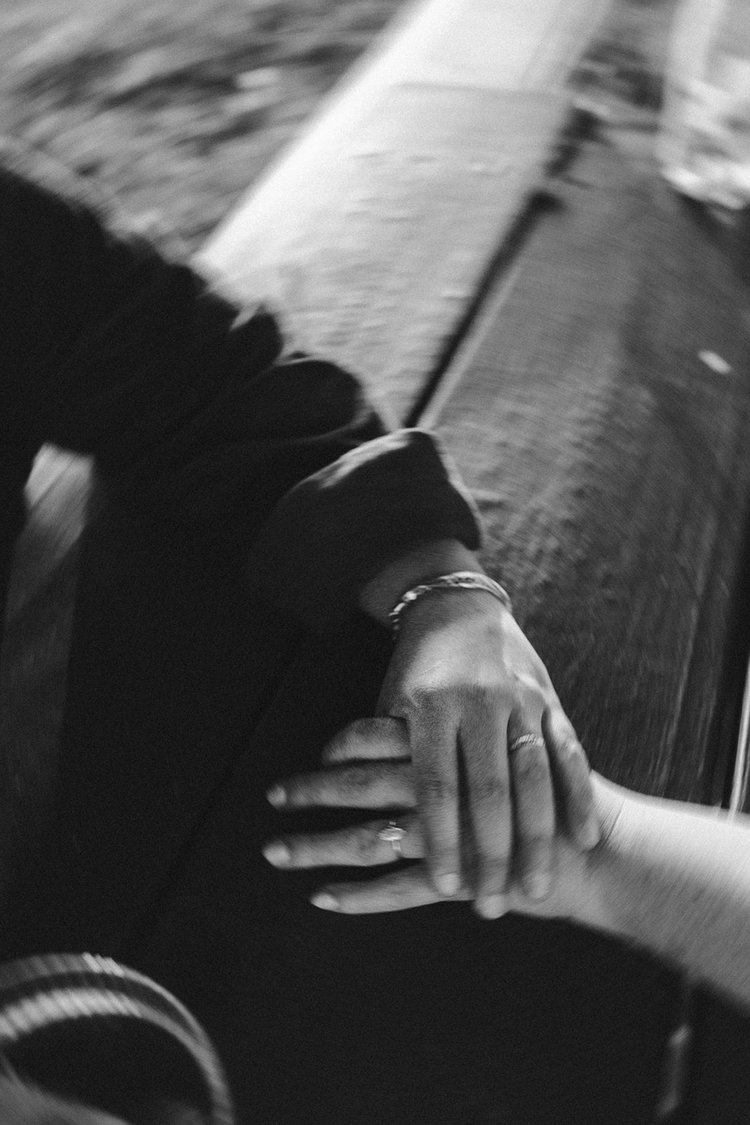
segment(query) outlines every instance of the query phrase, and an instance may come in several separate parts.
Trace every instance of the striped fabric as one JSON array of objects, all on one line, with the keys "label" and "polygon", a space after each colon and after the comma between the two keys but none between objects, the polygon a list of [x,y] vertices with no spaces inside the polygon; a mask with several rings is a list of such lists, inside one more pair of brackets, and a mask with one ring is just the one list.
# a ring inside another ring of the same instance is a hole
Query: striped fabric
[{"label": "striped fabric", "polygon": [[[143,1076],[143,1052],[139,1055],[138,1072],[131,1075],[135,1101],[142,1089],[152,1089],[161,1077],[165,1087],[156,1093],[167,1101],[175,1096],[175,1073],[183,1089],[199,1090],[207,1125],[234,1125],[231,1100],[223,1070],[209,1038],[188,1010],[169,992],[145,976],[110,959],[88,954],[53,954],[8,962],[0,966],[0,1054],[25,1077],[45,1085],[44,1072],[52,1055],[59,1054],[61,1073],[70,1074],[72,1061],[92,1042],[105,1043],[109,1039],[114,1050],[135,1057],[127,1047],[149,1028],[160,1033],[149,1038],[147,1057],[152,1076]],[[87,1098],[90,1092],[70,1089],[55,1092]],[[43,1057],[41,1079],[35,1072],[37,1055]],[[90,1062],[106,1072],[96,1080],[106,1082],[108,1066]],[[101,1105],[102,1110],[121,1111],[121,1105]],[[164,1042],[164,1059],[152,1045]]]}]

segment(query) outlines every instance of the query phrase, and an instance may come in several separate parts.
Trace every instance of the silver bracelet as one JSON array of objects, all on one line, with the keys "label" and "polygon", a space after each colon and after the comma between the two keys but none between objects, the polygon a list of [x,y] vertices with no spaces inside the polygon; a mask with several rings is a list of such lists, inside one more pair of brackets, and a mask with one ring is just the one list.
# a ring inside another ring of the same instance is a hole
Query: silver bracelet
[{"label": "silver bracelet", "polygon": [[393,637],[397,636],[400,628],[401,618],[405,610],[425,594],[435,591],[459,589],[470,589],[483,590],[491,594],[505,606],[508,611],[512,613],[511,599],[505,589],[492,579],[482,573],[467,571],[459,571],[440,576],[406,591],[388,615]]}]

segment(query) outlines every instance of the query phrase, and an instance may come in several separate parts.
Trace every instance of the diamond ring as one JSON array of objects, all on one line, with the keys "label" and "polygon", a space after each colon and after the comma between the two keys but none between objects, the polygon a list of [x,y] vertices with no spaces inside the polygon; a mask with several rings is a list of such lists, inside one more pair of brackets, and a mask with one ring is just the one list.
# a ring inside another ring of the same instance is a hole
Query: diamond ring
[{"label": "diamond ring", "polygon": [[406,834],[406,829],[397,824],[396,821],[391,820],[382,828],[377,832],[377,838],[382,841],[390,843],[397,858],[403,858],[402,841]]}]

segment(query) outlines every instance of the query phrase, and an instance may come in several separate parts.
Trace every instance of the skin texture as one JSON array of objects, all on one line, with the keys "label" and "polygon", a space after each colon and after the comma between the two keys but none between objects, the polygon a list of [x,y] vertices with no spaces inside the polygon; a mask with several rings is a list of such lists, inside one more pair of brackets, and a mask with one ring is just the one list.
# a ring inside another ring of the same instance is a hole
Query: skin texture
[{"label": "skin texture", "polygon": [[[326,761],[365,759],[410,760],[421,827],[427,876],[434,891],[448,897],[470,889],[478,913],[490,919],[503,913],[512,864],[516,868],[528,894],[539,899],[550,892],[557,807],[573,839],[582,850],[593,847],[599,839],[585,754],[542,662],[507,608],[486,591],[455,590],[430,593],[406,608],[378,702],[376,723],[356,723],[342,731],[326,750]],[[437,576],[459,570],[482,571],[476,557],[457,541],[436,541],[403,556],[380,572],[362,591],[360,606],[383,625],[404,591]],[[267,796],[277,808],[294,807],[296,789],[281,781]],[[356,772],[344,777],[356,787]],[[526,736],[523,745],[514,748],[514,740]]]},{"label": "skin texture", "polygon": [[[366,883],[358,882],[322,886],[312,900],[315,905],[348,913],[374,913],[400,910],[436,903],[449,897],[473,901],[475,893],[471,877],[476,862],[472,832],[462,832],[463,865],[469,877],[461,884],[455,896],[445,896],[435,888],[426,861],[426,834],[419,804],[416,766],[406,757],[406,737],[393,719],[377,718],[354,723],[325,749],[323,769],[286,780],[287,808],[358,808],[368,812],[361,824],[337,831],[284,836],[269,842],[263,850],[268,861],[280,868],[298,869],[331,866],[373,866],[382,872]],[[584,879],[587,857],[568,834],[559,833],[555,839],[555,879],[550,881],[543,895],[531,894],[520,861],[511,873],[502,902],[502,912],[518,908],[547,916],[573,917],[571,903],[591,898]],[[377,835],[389,822],[383,811],[400,808],[396,823],[407,831],[401,842],[403,858],[421,861],[410,867],[395,866],[398,857],[391,844]],[[593,815],[609,830],[614,811],[603,809],[601,795]],[[401,738],[401,754],[388,758],[383,755],[383,746],[392,746]],[[591,902],[586,917],[592,917]]]}]

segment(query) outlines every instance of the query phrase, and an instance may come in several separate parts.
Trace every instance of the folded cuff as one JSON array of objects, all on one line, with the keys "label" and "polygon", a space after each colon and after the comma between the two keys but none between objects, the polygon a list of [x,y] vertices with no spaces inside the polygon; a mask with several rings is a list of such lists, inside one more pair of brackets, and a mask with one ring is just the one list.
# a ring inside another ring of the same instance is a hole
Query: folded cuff
[{"label": "folded cuff", "polygon": [[318,633],[339,629],[356,611],[361,590],[385,566],[426,541],[455,538],[474,551],[481,544],[477,510],[447,457],[438,448],[434,437],[420,430],[403,430],[363,444],[287,491],[255,538],[248,559],[247,576],[251,593],[297,616]]}]

